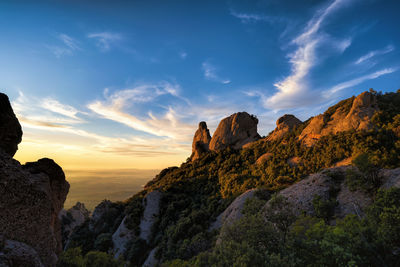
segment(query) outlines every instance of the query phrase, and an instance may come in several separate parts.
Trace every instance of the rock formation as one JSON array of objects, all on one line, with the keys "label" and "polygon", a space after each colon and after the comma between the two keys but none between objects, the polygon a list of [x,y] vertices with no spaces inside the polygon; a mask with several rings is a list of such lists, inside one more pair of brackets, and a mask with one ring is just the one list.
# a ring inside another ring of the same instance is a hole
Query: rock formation
[{"label": "rock formation", "polygon": [[236,198],[217,218],[215,222],[211,225],[210,230],[218,229],[222,227],[222,226],[226,224],[228,225],[239,219],[243,216],[242,213],[243,208],[245,203],[247,199],[254,197],[254,195],[257,190],[258,189],[250,189]]},{"label": "rock formation", "polygon": [[209,151],[209,144],[211,140],[211,137],[205,121],[199,123],[199,127],[194,136],[192,146],[192,161],[196,160],[197,159],[204,153]]},{"label": "rock formation", "polygon": [[43,267],[44,266],[40,259],[40,258],[36,251],[31,247],[24,243],[12,240],[0,240],[0,247],[2,247],[0,254],[0,266],[4,267],[21,266]]},{"label": "rock formation", "polygon": [[[369,92],[363,92],[363,93],[354,98],[346,100],[341,104],[341,103],[331,108],[326,112],[311,119],[310,123],[308,125],[302,132],[299,137],[299,138],[304,144],[309,146],[316,142],[320,137],[344,131],[355,130],[368,130],[373,127],[370,120],[373,115],[378,109],[376,95]],[[335,108],[334,111],[330,109]]]},{"label": "rock formation", "polygon": [[248,143],[253,142],[261,138],[257,132],[257,128],[258,120],[256,117],[245,112],[240,112],[232,115],[222,120],[219,124],[212,138],[209,146],[211,150],[215,151],[219,151],[224,149],[228,147],[235,149],[239,149]]},{"label": "rock formation", "polygon": [[67,210],[63,209],[60,212],[58,216],[62,224],[62,230],[63,244],[67,243],[69,236],[73,233],[74,229],[80,226],[88,219],[89,219],[90,213],[86,208],[84,204],[77,201],[76,205],[71,208]]},{"label": "rock formation", "polygon": [[293,130],[293,128],[301,124],[302,122],[293,115],[289,114],[285,114],[285,115],[281,117],[276,121],[276,125],[277,125],[275,129],[267,138],[268,141],[273,141],[278,140],[284,136],[287,133]]},{"label": "rock formation", "polygon": [[[32,263],[24,266],[40,266],[34,255],[30,252],[32,248],[40,258],[41,263],[46,266],[55,266],[58,254],[62,251],[61,232],[61,226],[58,215],[63,206],[69,189],[69,185],[65,178],[63,170],[53,160],[45,158],[38,161],[22,165],[17,161],[11,158],[14,154],[21,139],[22,132],[19,123],[12,110],[7,96],[0,94],[0,118],[1,122],[0,157],[0,231],[9,246],[15,247],[15,252],[32,254]],[[11,260],[15,254],[7,253],[4,248],[0,248],[3,254],[8,255]]]},{"label": "rock formation", "polygon": [[0,93],[0,148],[6,153],[13,157],[16,152],[18,148],[18,144],[22,141],[22,130],[18,120],[15,115],[13,111],[7,95]]}]

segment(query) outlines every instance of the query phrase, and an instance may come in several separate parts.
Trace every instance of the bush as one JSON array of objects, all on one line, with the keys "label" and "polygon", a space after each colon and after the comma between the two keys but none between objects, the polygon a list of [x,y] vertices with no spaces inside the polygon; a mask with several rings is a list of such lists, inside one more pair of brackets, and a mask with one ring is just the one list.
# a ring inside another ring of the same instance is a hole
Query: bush
[{"label": "bush", "polygon": [[98,235],[94,243],[94,249],[98,250],[99,251],[106,252],[113,248],[112,234],[108,233],[105,233]]}]

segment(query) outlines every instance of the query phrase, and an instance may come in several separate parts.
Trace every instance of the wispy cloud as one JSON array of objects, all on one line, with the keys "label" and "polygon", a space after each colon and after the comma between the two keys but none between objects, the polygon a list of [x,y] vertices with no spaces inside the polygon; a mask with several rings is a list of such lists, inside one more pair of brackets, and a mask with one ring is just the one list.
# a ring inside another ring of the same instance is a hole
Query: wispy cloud
[{"label": "wispy cloud", "polygon": [[[307,24],[303,31],[296,38],[292,40],[292,44],[296,45],[297,49],[293,52],[288,54],[289,62],[291,65],[291,74],[284,79],[274,84],[274,85],[278,91],[272,96],[268,98],[264,102],[265,107],[269,108],[278,109],[291,108],[308,103],[313,100],[310,96],[308,77],[310,71],[317,63],[318,58],[316,54],[317,49],[326,38],[327,34],[319,33],[323,23],[330,14],[341,7],[349,1],[341,0],[336,0],[325,8],[318,11],[314,16]],[[345,42],[339,46],[342,50],[348,47],[349,42]]]},{"label": "wispy cloud", "polygon": [[239,19],[240,19],[241,22],[245,24],[259,22],[263,21],[266,22],[272,23],[277,22],[281,22],[285,20],[281,17],[269,16],[261,14],[249,13],[243,13],[237,12],[232,9],[231,8],[230,13],[231,15]]},{"label": "wispy cloud", "polygon": [[324,94],[325,97],[328,97],[344,89],[360,84],[365,81],[375,79],[381,76],[395,72],[398,69],[394,68],[387,68],[380,70],[373,73],[356,78],[345,82],[343,82],[333,87]]},{"label": "wispy cloud", "polygon": [[153,84],[145,84],[137,86],[131,89],[120,90],[110,95],[106,95],[106,99],[102,101],[98,100],[91,103],[87,106],[90,110],[104,118],[115,121],[137,130],[161,137],[166,137],[178,140],[186,140],[192,134],[193,126],[182,122],[174,108],[170,106],[166,107],[164,113],[160,115],[154,115],[152,111],[148,110],[147,115],[141,119],[136,115],[130,114],[127,110],[131,105],[141,103],[149,103],[164,95],[169,95],[178,99],[182,99],[178,94],[180,86],[166,82]]},{"label": "wispy cloud", "polygon": [[60,45],[46,45],[46,46],[55,56],[59,58],[63,56],[72,55],[73,55],[74,51],[81,50],[81,48],[78,41],[72,37],[64,33],[61,33],[56,36],[58,40],[62,42],[64,44]]},{"label": "wispy cloud", "polygon": [[101,51],[105,52],[109,50],[110,50],[111,46],[122,39],[122,35],[118,33],[108,32],[100,32],[96,33],[91,33],[87,35],[88,38],[96,40],[96,44],[99,48]]},{"label": "wispy cloud", "polygon": [[390,45],[389,45],[384,48],[379,50],[370,51],[370,52],[362,56],[357,60],[356,59],[355,64],[360,64],[364,62],[368,61],[374,57],[386,54],[391,52],[395,50],[394,46]]},{"label": "wispy cloud", "polygon": [[224,79],[217,75],[217,69],[214,65],[207,61],[206,61],[202,63],[202,68],[204,72],[204,77],[209,80],[217,82],[224,84],[228,84],[232,81],[231,80],[227,79]]},{"label": "wispy cloud", "polygon": [[182,59],[186,59],[188,55],[187,52],[183,51],[182,50],[179,54],[180,58]]}]

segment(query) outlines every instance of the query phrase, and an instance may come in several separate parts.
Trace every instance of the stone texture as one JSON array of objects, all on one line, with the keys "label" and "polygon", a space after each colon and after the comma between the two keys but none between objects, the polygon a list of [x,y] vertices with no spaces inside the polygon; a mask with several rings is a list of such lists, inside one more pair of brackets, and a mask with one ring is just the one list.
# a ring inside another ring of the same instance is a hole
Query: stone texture
[{"label": "stone texture", "polygon": [[162,197],[162,193],[159,191],[153,191],[149,193],[148,193],[144,199],[143,198],[143,203],[144,209],[143,216],[140,223],[140,238],[144,239],[145,241],[149,243],[151,236],[151,229],[159,214],[159,211],[160,201]]},{"label": "stone texture", "polygon": [[158,248],[157,247],[153,249],[152,249],[149,254],[142,266],[143,267],[153,267],[158,266],[159,262],[155,257],[155,254]]},{"label": "stone texture", "polygon": [[0,250],[0,266],[3,267],[26,266],[35,267],[42,267],[44,266],[41,261],[39,256],[35,250],[30,246],[24,243],[13,240],[5,240],[0,242],[2,242]]},{"label": "stone texture", "polygon": [[375,95],[368,92],[364,92],[354,98],[350,109],[349,110],[344,106],[338,107],[330,117],[326,114],[322,114],[312,118],[309,124],[302,132],[298,138],[306,145],[311,146],[320,138],[327,135],[345,131],[354,130],[360,131],[361,130],[370,130],[373,126],[370,120],[373,115],[378,109],[377,100]]},{"label": "stone texture", "polygon": [[293,115],[289,114],[285,114],[285,115],[281,117],[277,120],[276,125],[277,125],[275,129],[266,139],[268,141],[273,141],[281,139],[283,136],[293,130],[294,128],[302,123],[300,120]]},{"label": "stone texture", "polygon": [[199,127],[195,133],[193,140],[192,147],[192,161],[193,161],[199,158],[204,153],[209,151],[209,144],[211,140],[211,137],[205,121],[199,123]]},{"label": "stone texture", "polygon": [[4,152],[13,157],[16,152],[18,148],[18,144],[22,141],[22,130],[20,124],[13,111],[7,95],[0,93],[0,147]]},{"label": "stone texture", "polygon": [[257,128],[258,120],[256,117],[245,112],[240,112],[232,115],[222,120],[219,124],[212,138],[209,146],[211,150],[215,151],[219,151],[230,147],[234,149],[239,149],[248,143],[253,142],[261,138],[257,132]]},{"label": "stone texture", "polygon": [[254,197],[254,195],[256,191],[256,189],[250,189],[236,198],[217,218],[215,222],[211,225],[210,230],[218,229],[222,227],[224,224],[228,225],[241,218],[243,215],[241,212],[247,199]]},{"label": "stone texture", "polygon": [[386,189],[390,188],[391,187],[395,187],[400,188],[400,168],[396,168],[398,169],[387,169],[381,170],[380,174],[382,175],[383,179],[383,183],[381,187],[381,188]]},{"label": "stone texture", "polygon": [[264,154],[259,157],[256,161],[256,165],[260,165],[264,164],[267,160],[271,158],[273,155],[272,153],[268,153],[268,152]]},{"label": "stone texture", "polygon": [[134,231],[127,228],[125,224],[126,217],[125,217],[118,228],[112,236],[113,245],[114,257],[117,258],[125,253],[126,249],[126,244],[135,237]]},{"label": "stone texture", "polygon": [[57,215],[62,208],[69,189],[69,185],[65,178],[63,171],[55,162],[49,159],[42,159],[37,162],[31,163],[21,166],[17,161],[10,158],[2,152],[0,154],[0,231],[8,240],[16,240],[25,243],[35,249],[45,266],[54,266],[57,260],[57,254],[62,251],[61,232],[61,225]]}]

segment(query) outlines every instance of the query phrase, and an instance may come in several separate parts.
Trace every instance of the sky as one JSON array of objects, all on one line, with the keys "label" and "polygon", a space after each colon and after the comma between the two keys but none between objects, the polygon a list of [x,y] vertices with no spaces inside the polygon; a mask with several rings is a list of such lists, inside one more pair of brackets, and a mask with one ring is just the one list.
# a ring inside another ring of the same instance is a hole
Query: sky
[{"label": "sky", "polygon": [[0,91],[6,93],[23,128],[23,140],[15,157],[22,162],[33,161],[43,157],[54,158],[64,169],[159,169],[182,163],[190,156],[193,135],[200,121],[206,121],[212,134],[221,119],[239,111],[255,114],[259,119],[258,131],[263,137],[274,129],[276,120],[283,114],[290,113],[303,120],[323,112],[326,108],[340,100],[373,88],[378,91],[394,91],[400,88],[400,1],[378,0],[310,0],[296,1],[280,0],[246,1],[87,1],[80,0],[58,1],[4,1],[0,1]]}]

